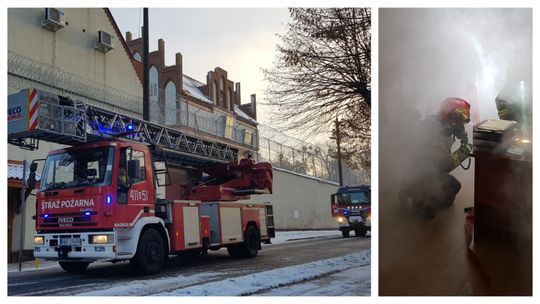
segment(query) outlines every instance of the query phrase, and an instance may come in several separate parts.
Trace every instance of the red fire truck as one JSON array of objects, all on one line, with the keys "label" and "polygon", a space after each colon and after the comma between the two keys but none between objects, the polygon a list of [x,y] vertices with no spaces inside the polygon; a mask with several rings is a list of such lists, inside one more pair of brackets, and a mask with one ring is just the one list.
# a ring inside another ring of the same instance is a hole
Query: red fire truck
[{"label": "red fire truck", "polygon": [[[67,144],[73,147],[51,151],[45,161],[38,192],[36,196],[36,234],[34,238],[34,257],[49,260],[57,260],[64,270],[73,272],[84,271],[91,262],[105,260],[115,262],[128,259],[142,274],[158,273],[169,255],[187,252],[199,255],[225,247],[233,258],[254,258],[261,248],[261,242],[269,243],[274,234],[272,204],[242,202],[253,194],[272,193],[272,169],[269,163],[256,163],[248,158],[236,161],[237,151],[226,145],[189,136],[177,130],[151,124],[145,121],[68,100],[63,100],[52,94],[30,89],[9,96],[9,107],[17,106],[28,121],[21,127],[9,124],[8,141],[26,149],[36,148],[39,139]],[[187,184],[167,184],[165,193],[174,193],[171,197],[158,198],[157,191],[161,179],[158,175],[162,173],[170,182],[175,180],[175,173],[167,170],[172,164],[177,168],[189,168],[195,173]],[[37,98],[38,117],[31,119],[31,102]],[[156,163],[165,164],[163,168],[157,170]]]},{"label": "red fire truck", "polygon": [[350,231],[354,231],[356,236],[366,236],[369,230],[371,232],[371,202],[370,198],[371,192],[371,187],[367,185],[363,185],[361,186],[349,186],[339,187],[337,193],[331,195],[331,208],[332,216],[339,222],[339,229],[342,233],[343,237],[349,237]]}]

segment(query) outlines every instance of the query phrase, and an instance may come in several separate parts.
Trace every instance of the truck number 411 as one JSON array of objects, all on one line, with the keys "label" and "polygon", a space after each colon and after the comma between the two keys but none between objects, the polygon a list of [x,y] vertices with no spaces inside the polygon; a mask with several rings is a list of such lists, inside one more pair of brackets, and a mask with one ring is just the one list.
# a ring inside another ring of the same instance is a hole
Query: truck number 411
[{"label": "truck number 411", "polygon": [[129,193],[129,198],[133,201],[148,201],[148,191],[146,190],[130,190]]}]

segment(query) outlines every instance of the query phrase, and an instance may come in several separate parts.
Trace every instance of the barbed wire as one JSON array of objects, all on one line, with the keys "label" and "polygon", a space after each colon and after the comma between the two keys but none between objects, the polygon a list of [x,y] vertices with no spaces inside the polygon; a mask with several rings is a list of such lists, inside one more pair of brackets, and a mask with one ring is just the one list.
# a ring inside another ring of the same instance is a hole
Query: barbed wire
[{"label": "barbed wire", "polygon": [[[339,181],[337,159],[330,154],[328,146],[314,144],[286,134],[276,129],[266,125],[259,124],[258,128],[259,132],[259,146],[258,161],[268,161],[275,167],[301,174],[335,182]],[[369,181],[369,173],[359,171],[351,168],[342,162],[344,180],[344,184],[351,185],[363,184]]]},{"label": "barbed wire", "polygon": [[60,92],[73,94],[77,96],[92,105],[100,105],[105,104],[111,107],[118,108],[131,113],[140,115],[142,111],[141,97],[126,92],[99,82],[72,73],[51,65],[41,62],[32,59],[9,50],[8,55],[8,73],[11,77],[11,82],[18,82],[24,86],[25,81],[31,81],[34,83],[51,87]]}]

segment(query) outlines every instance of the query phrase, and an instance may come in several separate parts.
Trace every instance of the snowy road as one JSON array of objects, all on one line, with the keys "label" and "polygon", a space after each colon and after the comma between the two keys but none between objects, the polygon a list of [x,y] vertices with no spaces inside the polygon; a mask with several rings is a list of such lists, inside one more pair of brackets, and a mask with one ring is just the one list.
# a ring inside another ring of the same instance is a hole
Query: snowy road
[{"label": "snowy road", "polygon": [[[370,238],[342,238],[331,232],[324,237],[310,236],[306,239],[293,241],[276,240],[276,244],[266,245],[255,259],[236,260],[229,258],[225,249],[213,252],[204,258],[193,260],[176,257],[170,259],[166,268],[159,275],[140,277],[135,276],[127,263],[112,265],[111,263],[91,265],[85,274],[76,275],[67,273],[56,267],[52,266],[39,270],[19,273],[11,271],[8,274],[8,295],[125,295],[166,295],[300,295],[369,295],[370,283]],[[301,235],[297,238],[302,239],[306,235]]]}]

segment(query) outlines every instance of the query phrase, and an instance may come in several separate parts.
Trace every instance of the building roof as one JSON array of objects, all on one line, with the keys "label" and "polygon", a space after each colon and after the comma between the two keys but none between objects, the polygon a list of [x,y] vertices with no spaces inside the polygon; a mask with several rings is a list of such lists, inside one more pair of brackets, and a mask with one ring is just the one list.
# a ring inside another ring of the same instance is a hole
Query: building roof
[{"label": "building roof", "polygon": [[[13,161],[8,161],[8,179],[17,180],[22,180],[23,176],[23,165],[19,163],[11,162]],[[41,176],[40,174],[36,172],[36,179],[37,181],[41,180]],[[27,167],[26,174],[26,178],[28,178],[30,172],[29,167]]]},{"label": "building roof", "polygon": [[[205,102],[213,105],[213,101],[208,98],[202,91],[200,88],[204,86],[205,84],[197,80],[186,75],[183,75],[183,88],[186,94]],[[239,106],[235,104],[234,107],[234,112],[240,117],[252,123],[257,124],[257,121],[252,117],[243,111]]]},{"label": "building roof", "polygon": [[212,104],[214,103],[199,89],[199,88],[206,85],[186,75],[183,75],[183,88],[186,93],[187,94],[202,101]]},{"label": "building roof", "polygon": [[236,114],[242,118],[247,120],[255,124],[258,124],[256,120],[252,117],[243,111],[239,106],[235,104],[234,106],[234,110]]},{"label": "building roof", "polygon": [[102,8],[109,19],[114,29],[116,34],[116,38],[121,42],[123,49],[130,60],[134,69],[135,72],[141,83],[142,85],[143,81],[142,73],[142,67],[139,68],[137,65],[137,61],[133,58],[133,55],[130,50],[112,14],[109,8]]}]

